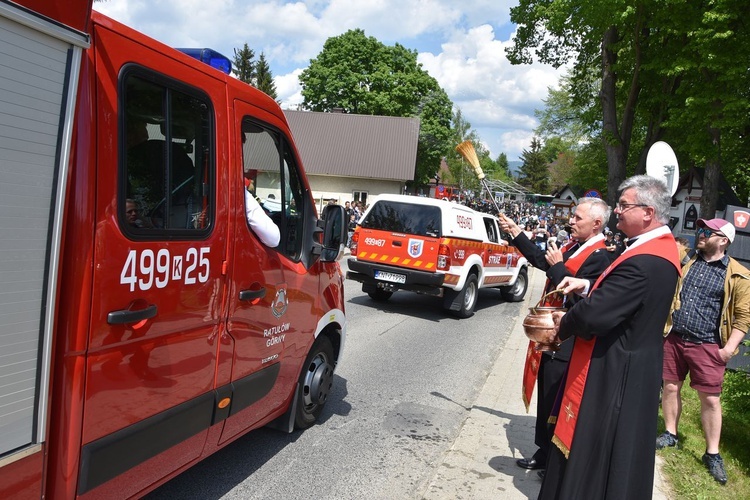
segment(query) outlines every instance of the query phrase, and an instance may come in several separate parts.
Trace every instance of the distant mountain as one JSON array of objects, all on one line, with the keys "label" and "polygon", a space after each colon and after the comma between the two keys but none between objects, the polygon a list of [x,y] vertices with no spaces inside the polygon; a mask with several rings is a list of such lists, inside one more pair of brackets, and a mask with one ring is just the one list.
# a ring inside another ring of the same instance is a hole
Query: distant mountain
[{"label": "distant mountain", "polygon": [[518,176],[518,174],[523,163],[522,161],[508,161],[509,169],[512,175],[514,176]]}]

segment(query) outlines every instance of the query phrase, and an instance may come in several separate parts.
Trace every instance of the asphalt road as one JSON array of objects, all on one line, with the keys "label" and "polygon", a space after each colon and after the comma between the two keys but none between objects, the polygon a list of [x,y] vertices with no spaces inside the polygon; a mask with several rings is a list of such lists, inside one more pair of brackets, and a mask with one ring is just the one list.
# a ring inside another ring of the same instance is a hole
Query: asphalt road
[{"label": "asphalt road", "polygon": [[265,499],[416,499],[418,488],[434,475],[435,468],[454,441],[498,354],[523,303],[505,303],[497,290],[481,290],[474,317],[459,320],[442,311],[440,299],[399,291],[386,303],[377,303],[361,292],[359,283],[347,280],[345,289],[348,324],[344,356],[338,365],[335,386],[318,425],[305,431],[286,434],[266,429],[254,431],[167,483],[148,497],[155,499],[196,498]]}]

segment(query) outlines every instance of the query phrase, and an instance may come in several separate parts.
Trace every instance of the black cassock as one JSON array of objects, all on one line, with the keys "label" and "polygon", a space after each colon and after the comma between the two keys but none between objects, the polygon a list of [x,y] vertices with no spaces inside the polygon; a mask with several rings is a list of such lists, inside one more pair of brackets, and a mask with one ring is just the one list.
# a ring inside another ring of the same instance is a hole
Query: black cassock
[{"label": "black cassock", "polygon": [[[549,454],[554,427],[547,422],[551,413],[572,353],[573,341],[563,343],[558,351],[552,352],[544,352],[541,358],[538,372],[537,387],[537,418],[535,424],[535,444],[540,448],[542,458],[535,453],[535,458],[545,460]],[[531,265],[545,272],[550,281],[549,288],[545,289],[545,293],[553,291],[565,277],[574,275],[561,263],[550,266],[545,259],[546,252],[542,251],[522,232],[510,242],[525,256]],[[588,256],[575,274],[576,277],[595,281],[598,277],[612,262],[612,255],[603,248],[595,251]],[[563,253],[563,263],[567,261],[579,247],[575,247]],[[576,296],[569,296],[567,302],[570,306],[580,299]]]},{"label": "black cassock", "polygon": [[[569,458],[565,458],[557,446],[552,446],[539,499],[625,499],[642,500],[652,497],[658,407],[662,373],[663,351],[662,334],[677,282],[678,272],[675,266],[664,258],[645,254],[627,258],[611,270],[589,297],[576,303],[564,316],[560,325],[560,338],[576,335],[585,339],[596,338]],[[565,418],[562,411],[559,419]]]}]

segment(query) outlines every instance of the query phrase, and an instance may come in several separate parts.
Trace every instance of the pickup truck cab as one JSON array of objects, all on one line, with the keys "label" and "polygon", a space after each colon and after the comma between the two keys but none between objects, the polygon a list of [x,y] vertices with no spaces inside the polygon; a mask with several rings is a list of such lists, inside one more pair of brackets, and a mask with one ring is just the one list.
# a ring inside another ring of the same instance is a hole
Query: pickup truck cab
[{"label": "pickup truck cab", "polygon": [[473,315],[479,288],[499,288],[504,299],[510,301],[523,300],[527,287],[527,261],[516,248],[502,240],[497,218],[445,200],[402,195],[382,195],[364,214],[353,235],[347,278],[361,282],[363,290],[374,300],[385,301],[397,290],[406,290],[443,297],[443,308],[464,319]]}]

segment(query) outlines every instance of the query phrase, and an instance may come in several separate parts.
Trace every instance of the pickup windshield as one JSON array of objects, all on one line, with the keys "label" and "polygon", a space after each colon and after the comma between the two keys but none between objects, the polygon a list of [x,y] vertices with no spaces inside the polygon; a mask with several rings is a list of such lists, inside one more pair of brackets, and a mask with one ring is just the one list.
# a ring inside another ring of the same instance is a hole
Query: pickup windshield
[{"label": "pickup windshield", "polygon": [[360,224],[364,228],[431,237],[441,237],[442,233],[441,222],[441,210],[437,207],[389,201],[377,201],[370,211]]}]

